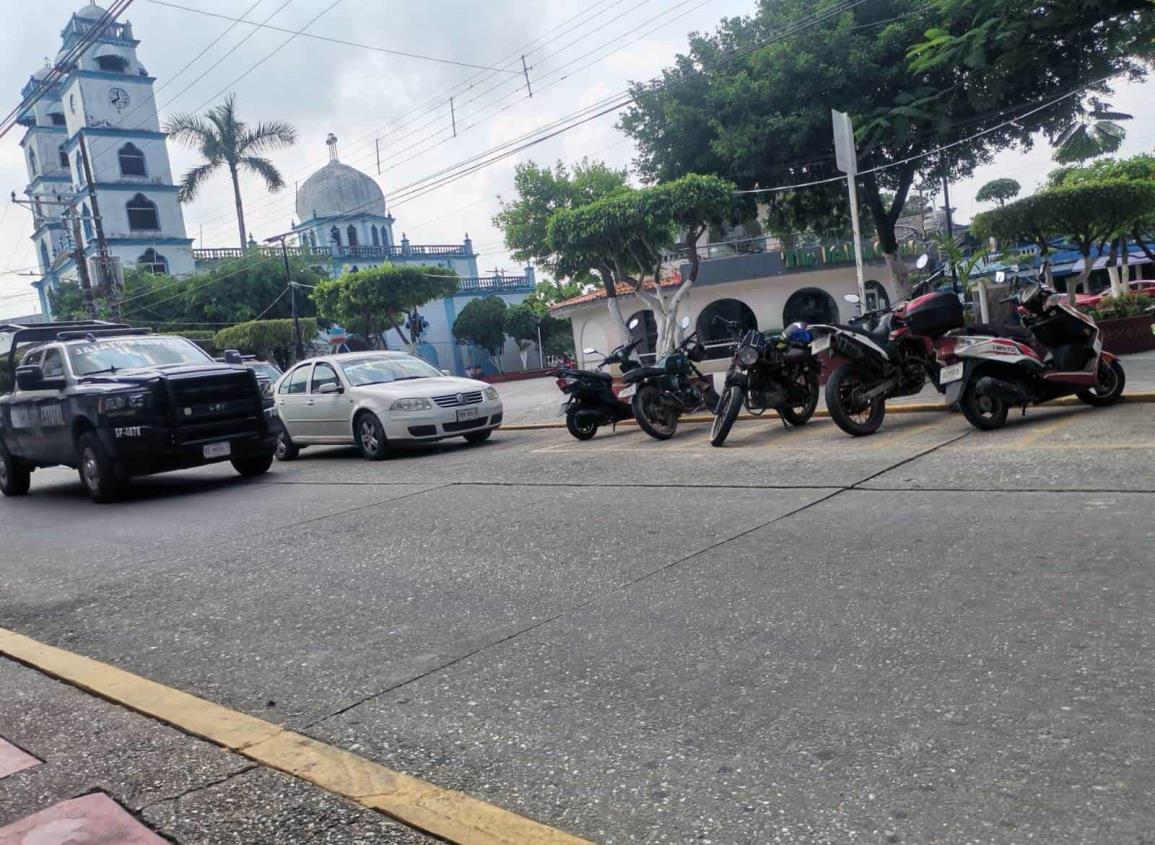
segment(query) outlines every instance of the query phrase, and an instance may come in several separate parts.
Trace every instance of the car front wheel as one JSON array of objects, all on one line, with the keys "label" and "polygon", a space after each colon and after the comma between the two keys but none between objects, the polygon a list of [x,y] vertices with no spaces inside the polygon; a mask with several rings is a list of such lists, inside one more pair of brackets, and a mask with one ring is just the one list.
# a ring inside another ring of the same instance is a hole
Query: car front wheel
[{"label": "car front wheel", "polygon": [[376,461],[385,459],[388,454],[388,445],[383,427],[377,416],[370,412],[364,412],[357,417],[355,425],[355,432],[358,446],[362,454],[367,460]]},{"label": "car front wheel", "polygon": [[294,460],[299,456],[300,448],[292,441],[287,432],[281,431],[277,436],[274,456],[281,461],[290,461]]}]

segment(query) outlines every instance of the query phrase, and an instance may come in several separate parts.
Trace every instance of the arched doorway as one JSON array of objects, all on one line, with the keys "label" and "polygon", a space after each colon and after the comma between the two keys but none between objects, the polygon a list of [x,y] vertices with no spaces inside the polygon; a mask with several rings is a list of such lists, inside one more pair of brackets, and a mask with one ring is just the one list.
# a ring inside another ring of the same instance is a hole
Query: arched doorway
[{"label": "arched doorway", "polygon": [[783,326],[786,327],[795,322],[829,324],[838,323],[838,308],[833,298],[826,291],[816,288],[803,288],[794,292],[787,301],[783,313]]},{"label": "arched doorway", "polygon": [[633,313],[626,321],[627,326],[637,317],[639,324],[629,331],[629,342],[642,341],[635,349],[635,354],[642,360],[648,363],[654,360],[658,339],[656,320],[652,311],[648,309]]},{"label": "arched doorway", "polygon": [[[750,307],[737,299],[719,299],[707,305],[699,315],[696,324],[698,337],[706,346],[709,359],[729,358],[734,352],[735,341],[748,331],[758,329],[756,316]],[[739,328],[735,334],[728,323],[739,323]]]}]

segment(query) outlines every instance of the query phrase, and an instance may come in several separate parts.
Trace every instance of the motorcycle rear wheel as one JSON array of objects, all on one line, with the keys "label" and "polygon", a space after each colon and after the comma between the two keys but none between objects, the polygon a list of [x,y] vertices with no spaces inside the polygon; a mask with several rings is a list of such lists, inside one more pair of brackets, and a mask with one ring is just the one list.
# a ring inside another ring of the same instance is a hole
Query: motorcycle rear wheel
[{"label": "motorcycle rear wheel", "polygon": [[779,408],[778,412],[783,419],[792,426],[800,426],[808,422],[815,412],[817,407],[819,396],[819,388],[817,375],[811,371],[807,371],[799,381],[804,381],[807,391],[807,400],[805,404]]},{"label": "motorcycle rear wheel", "polygon": [[986,394],[980,394],[977,390],[978,377],[972,377],[964,389],[958,403],[959,409],[970,424],[977,429],[987,431],[999,429],[1005,424],[1009,410],[1008,404],[1002,399]]},{"label": "motorcycle rear wheel", "polygon": [[578,406],[570,406],[567,411],[566,418],[566,426],[568,431],[575,439],[583,441],[593,438],[597,433],[599,426],[592,414],[587,413],[587,419],[596,421],[581,422],[578,418],[582,409]]},{"label": "motorcycle rear wheel", "polygon": [[1087,390],[1078,392],[1077,397],[1084,403],[1093,407],[1102,407],[1115,404],[1122,396],[1126,380],[1122,367],[1117,360],[1108,364],[1100,360],[1098,380],[1095,386]]},{"label": "motorcycle rear wheel", "polygon": [[651,384],[640,386],[632,400],[631,405],[634,416],[642,430],[655,439],[666,440],[673,437],[677,431],[678,415],[673,409],[666,407],[662,400],[659,388]]},{"label": "motorcycle rear wheel", "polygon": [[867,436],[876,432],[881,425],[885,416],[885,400],[881,397],[876,398],[865,404],[854,399],[855,392],[866,389],[872,380],[866,372],[852,365],[846,365],[835,371],[830,377],[826,386],[826,403],[832,419],[843,431],[856,437]]},{"label": "motorcycle rear wheel", "polygon": [[710,442],[712,446],[721,447],[724,443],[743,406],[745,395],[745,388],[739,384],[734,384],[725,388],[718,405],[717,411],[711,427]]}]

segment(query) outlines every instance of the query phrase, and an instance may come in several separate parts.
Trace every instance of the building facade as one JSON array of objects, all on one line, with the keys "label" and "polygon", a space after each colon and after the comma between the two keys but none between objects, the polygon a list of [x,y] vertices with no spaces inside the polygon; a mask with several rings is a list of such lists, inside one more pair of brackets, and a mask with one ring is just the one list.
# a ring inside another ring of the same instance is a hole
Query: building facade
[{"label": "building facade", "polygon": [[[25,131],[21,139],[29,180],[24,192],[32,205],[35,226],[33,234],[41,276],[35,284],[43,313],[49,313],[48,288],[63,280],[77,280],[75,230],[79,229],[80,249],[86,261],[104,251],[126,267],[143,264],[160,273],[187,274],[195,267],[169,159],[165,135],[161,130],[153,90],[155,80],[140,62],[130,23],[105,23],[94,44],[81,55],[57,84],[18,118]],[[61,33],[59,59],[97,25],[105,12],[91,3],[73,14]],[[21,94],[25,97],[39,86],[49,71],[47,67],[32,75]],[[72,214],[79,218],[79,227],[71,225]]]}]

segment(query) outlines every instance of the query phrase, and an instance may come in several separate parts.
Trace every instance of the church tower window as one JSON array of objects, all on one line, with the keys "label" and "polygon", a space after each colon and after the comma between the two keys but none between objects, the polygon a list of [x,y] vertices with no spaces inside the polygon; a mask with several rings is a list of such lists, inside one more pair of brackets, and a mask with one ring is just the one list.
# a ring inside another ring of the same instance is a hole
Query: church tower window
[{"label": "church tower window", "polygon": [[87,204],[84,204],[81,209],[82,225],[85,240],[90,241],[93,237],[93,228],[91,220],[91,213]]},{"label": "church tower window", "polygon": [[34,150],[29,149],[28,154],[28,158],[32,175],[35,177],[38,173],[38,167],[37,158]]},{"label": "church tower window", "polygon": [[99,69],[103,71],[121,73],[126,73],[129,65],[128,61],[121,56],[113,55],[97,56],[95,60]]},{"label": "church tower window", "polygon": [[139,268],[157,275],[168,275],[168,260],[162,255],[158,254],[153,248],[149,248],[138,258],[136,263]]},{"label": "church tower window", "polygon": [[57,126],[64,126],[66,122],[64,113],[54,112],[49,114],[49,117],[52,125]]},{"label": "church tower window", "polygon": [[68,170],[70,165],[68,156],[62,145],[58,149],[58,156],[60,168],[66,171]]},{"label": "church tower window", "polygon": [[138,193],[126,204],[129,226],[130,230],[156,230],[160,228],[156,205],[143,195]]},{"label": "church tower window", "polygon": [[342,245],[340,231],[336,226],[333,226],[330,231],[330,239],[333,245],[339,247]]},{"label": "church tower window", "polygon": [[46,272],[51,268],[51,261],[47,247],[44,241],[40,241],[40,249],[42,266],[42,270]]},{"label": "church tower window", "polygon": [[132,143],[128,143],[118,151],[119,167],[122,176],[148,176],[143,152]]},{"label": "church tower window", "polygon": [[372,243],[374,247],[380,246],[379,236],[377,228],[374,226],[370,226],[371,235]]},{"label": "church tower window", "polygon": [[347,239],[349,247],[355,247],[359,245],[357,231],[353,225],[349,225],[347,228]]}]

